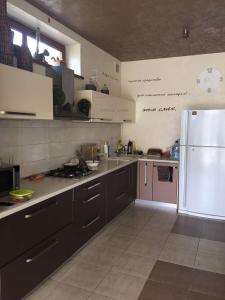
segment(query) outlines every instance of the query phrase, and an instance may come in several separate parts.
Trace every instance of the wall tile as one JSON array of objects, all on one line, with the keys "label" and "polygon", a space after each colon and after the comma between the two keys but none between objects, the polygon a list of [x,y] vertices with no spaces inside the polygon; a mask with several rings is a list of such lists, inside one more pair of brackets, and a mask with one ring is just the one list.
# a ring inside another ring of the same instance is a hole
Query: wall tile
[{"label": "wall tile", "polygon": [[87,123],[80,123],[72,121],[63,121],[59,120],[53,121],[25,120],[0,120],[0,135],[1,139],[0,148],[0,159],[6,162],[10,161],[21,165],[21,176],[25,177],[35,173],[44,172],[50,169],[59,167],[74,156],[76,151],[82,143],[102,143],[106,140],[110,143],[110,151],[113,153],[117,142],[121,135],[121,126],[117,124]]}]

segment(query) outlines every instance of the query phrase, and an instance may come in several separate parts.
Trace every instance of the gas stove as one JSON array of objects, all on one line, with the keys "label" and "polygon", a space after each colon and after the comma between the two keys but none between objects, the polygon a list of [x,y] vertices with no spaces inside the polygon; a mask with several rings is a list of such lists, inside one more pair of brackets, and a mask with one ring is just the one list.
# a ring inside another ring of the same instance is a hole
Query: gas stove
[{"label": "gas stove", "polygon": [[77,166],[73,168],[59,168],[51,170],[47,173],[48,176],[66,178],[76,178],[78,179],[89,175],[93,173],[94,172],[87,167],[85,166]]}]

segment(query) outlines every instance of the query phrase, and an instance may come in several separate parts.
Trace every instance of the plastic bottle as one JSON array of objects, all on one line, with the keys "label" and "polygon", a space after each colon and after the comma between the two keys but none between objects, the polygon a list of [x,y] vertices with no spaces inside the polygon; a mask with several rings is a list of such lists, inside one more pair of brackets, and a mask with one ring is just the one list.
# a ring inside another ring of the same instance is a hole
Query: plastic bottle
[{"label": "plastic bottle", "polygon": [[127,154],[132,154],[133,149],[133,145],[132,141],[129,141],[127,147]]},{"label": "plastic bottle", "polygon": [[104,145],[104,153],[106,157],[109,157],[109,146],[107,142],[105,142]]}]

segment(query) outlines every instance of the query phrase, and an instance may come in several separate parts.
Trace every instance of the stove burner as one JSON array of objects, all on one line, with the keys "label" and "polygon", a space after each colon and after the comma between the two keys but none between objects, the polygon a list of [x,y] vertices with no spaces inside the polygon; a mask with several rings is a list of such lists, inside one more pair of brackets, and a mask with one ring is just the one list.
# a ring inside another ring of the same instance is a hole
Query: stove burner
[{"label": "stove burner", "polygon": [[90,175],[94,171],[92,171],[85,166],[78,166],[72,169],[60,168],[59,168],[48,171],[50,172],[46,175],[54,177],[69,178],[79,178]]}]

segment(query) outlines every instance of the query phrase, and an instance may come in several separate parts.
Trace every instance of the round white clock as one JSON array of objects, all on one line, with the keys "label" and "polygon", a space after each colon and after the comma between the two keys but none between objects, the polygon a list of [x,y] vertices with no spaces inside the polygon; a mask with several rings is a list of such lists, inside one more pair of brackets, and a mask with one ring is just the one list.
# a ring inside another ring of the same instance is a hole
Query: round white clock
[{"label": "round white clock", "polygon": [[215,69],[211,68],[207,68],[207,69],[202,72],[201,72],[196,81],[199,87],[203,90],[209,93],[210,93],[214,91],[221,85],[223,81],[223,77],[219,71]]}]

